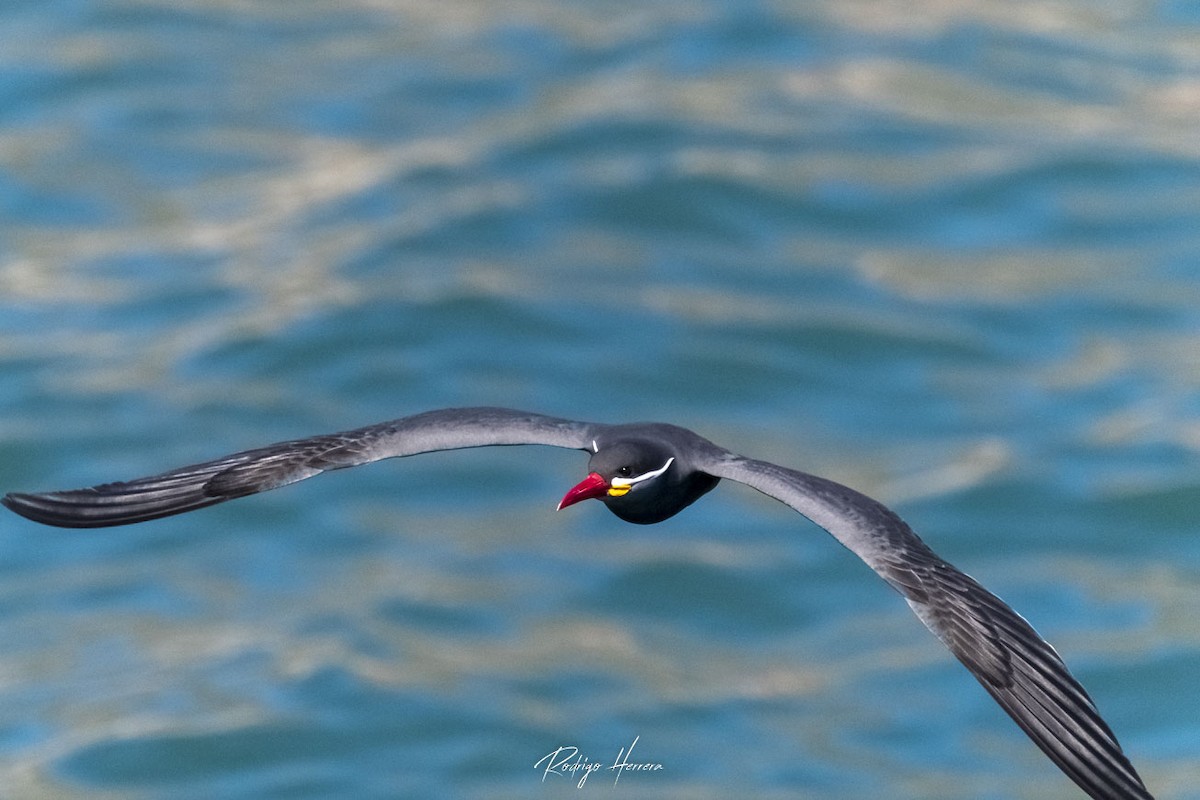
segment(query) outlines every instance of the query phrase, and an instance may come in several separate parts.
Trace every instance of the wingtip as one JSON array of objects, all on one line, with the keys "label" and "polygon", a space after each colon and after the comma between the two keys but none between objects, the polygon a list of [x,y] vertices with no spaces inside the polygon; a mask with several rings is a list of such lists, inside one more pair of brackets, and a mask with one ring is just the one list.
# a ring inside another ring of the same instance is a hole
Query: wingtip
[{"label": "wingtip", "polygon": [[6,493],[0,500],[3,505],[11,511],[20,515],[25,516],[24,511],[28,500],[32,496],[21,493]]},{"label": "wingtip", "polygon": [[49,496],[30,493],[7,493],[0,501],[6,508],[20,516],[35,522],[60,527],[81,527],[80,523],[63,517],[54,511],[54,504]]},{"label": "wingtip", "polygon": [[6,493],[0,501],[4,506],[17,515],[36,522],[46,522],[44,514],[40,513],[40,505],[37,501],[38,496],[34,494],[18,493]]}]

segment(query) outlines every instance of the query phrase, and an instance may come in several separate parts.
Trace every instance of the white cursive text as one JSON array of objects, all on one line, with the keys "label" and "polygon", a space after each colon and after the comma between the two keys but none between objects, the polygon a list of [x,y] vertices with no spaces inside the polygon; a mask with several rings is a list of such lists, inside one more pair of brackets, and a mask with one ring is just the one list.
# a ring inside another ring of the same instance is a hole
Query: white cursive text
[{"label": "white cursive text", "polygon": [[[542,769],[542,783],[551,775],[578,777],[576,788],[583,788],[592,773],[602,768],[602,764],[585,756],[577,746],[560,746],[534,763],[534,769]],[[627,749],[622,747],[613,763],[606,768],[614,773],[614,786],[618,783],[622,774],[626,772],[640,771],[645,772],[660,771],[664,766],[660,763],[631,761],[633,751],[641,737],[637,735]]]}]

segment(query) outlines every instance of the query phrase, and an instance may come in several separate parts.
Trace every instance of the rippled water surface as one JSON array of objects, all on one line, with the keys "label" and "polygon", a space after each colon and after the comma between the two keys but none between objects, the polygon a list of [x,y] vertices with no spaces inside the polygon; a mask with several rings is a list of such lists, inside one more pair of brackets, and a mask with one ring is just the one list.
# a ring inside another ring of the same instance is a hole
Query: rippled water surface
[{"label": "rippled water surface", "polygon": [[[1090,691],[1157,797],[1200,798],[1200,78],[1200,18],[1186,3],[688,2],[55,2],[11,2],[0,8],[0,490],[63,488],[137,476],[261,444],[452,405],[505,405],[601,422],[655,418],[686,425],[736,450],[834,477],[894,505],[936,550],[1006,598],[1054,643]],[[580,453],[500,448],[382,463],[207,510],[132,527],[86,532],[46,529],[6,514],[0,522],[0,780],[6,798],[756,797],[1041,799],[1079,796],[884,584],[819,529],[744,487],[726,486],[661,526],[626,526],[593,503],[555,514],[554,502],[584,474]],[[537,761],[565,745],[606,766],[636,739],[634,760],[662,764],[658,772],[544,778]]]}]

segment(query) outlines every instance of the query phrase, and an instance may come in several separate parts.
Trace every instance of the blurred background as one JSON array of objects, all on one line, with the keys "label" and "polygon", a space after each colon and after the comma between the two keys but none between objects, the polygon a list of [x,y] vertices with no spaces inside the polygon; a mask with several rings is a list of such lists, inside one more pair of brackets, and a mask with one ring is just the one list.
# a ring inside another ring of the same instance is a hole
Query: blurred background
[{"label": "blurred background", "polygon": [[[5,3],[0,17],[0,490],[48,490],[130,478],[274,441],[342,429],[439,407],[490,403],[597,421],[668,420],[736,450],[838,479],[893,505],[938,552],[1008,600],[1061,650],[1158,798],[1200,798],[1200,16],[1188,2],[562,2],[47,1]],[[162,798],[627,797],[1060,798],[1080,796],[876,576],[816,527],[744,487],[727,486],[661,526],[627,526],[592,503],[554,514],[556,500],[585,473],[581,453],[501,448],[386,462],[189,515],[121,529],[73,533],[0,517],[0,786],[18,798]],[[544,779],[534,762],[563,745],[607,765],[638,736],[634,760],[662,763],[658,773]]]}]

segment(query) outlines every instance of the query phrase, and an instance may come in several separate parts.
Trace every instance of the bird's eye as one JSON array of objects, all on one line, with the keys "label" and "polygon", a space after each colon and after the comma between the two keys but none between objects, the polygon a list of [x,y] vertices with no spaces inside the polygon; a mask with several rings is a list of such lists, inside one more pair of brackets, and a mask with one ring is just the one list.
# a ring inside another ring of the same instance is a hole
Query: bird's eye
[{"label": "bird's eye", "polygon": [[628,477],[632,476],[633,472],[632,468],[628,466],[623,466],[616,469],[616,474],[621,477]]}]

